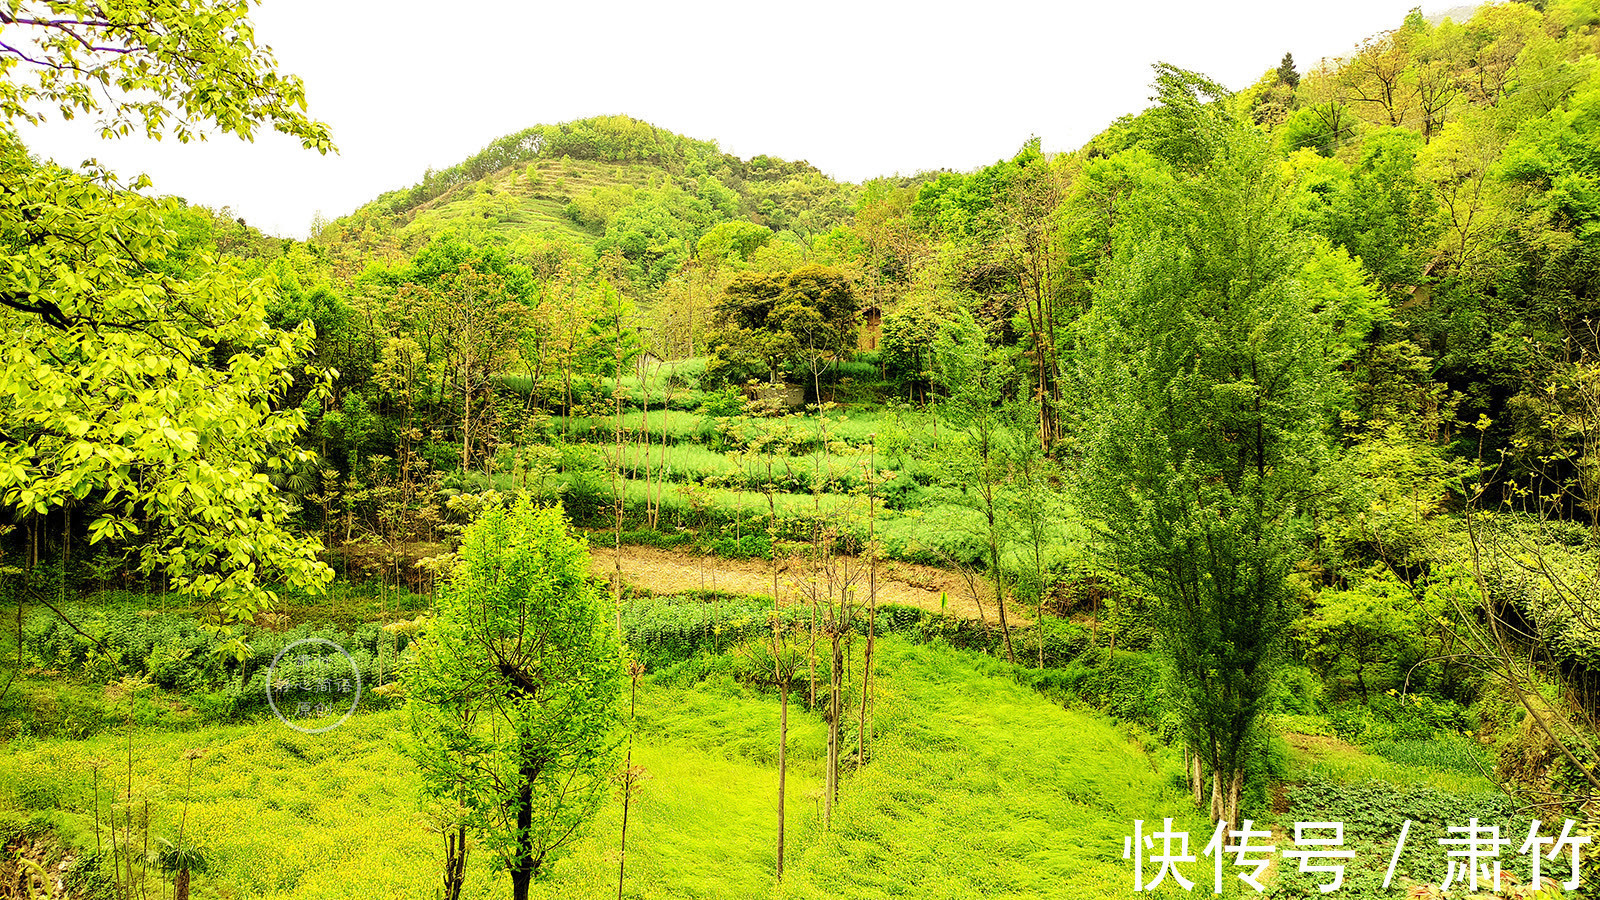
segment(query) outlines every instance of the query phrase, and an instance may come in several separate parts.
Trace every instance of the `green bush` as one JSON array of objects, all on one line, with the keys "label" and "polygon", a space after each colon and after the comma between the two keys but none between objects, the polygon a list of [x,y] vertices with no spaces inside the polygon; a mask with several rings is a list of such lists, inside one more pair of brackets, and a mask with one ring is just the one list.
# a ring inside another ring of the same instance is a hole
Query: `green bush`
[{"label": "green bush", "polygon": [[706,652],[702,651],[666,666],[654,674],[655,683],[672,687],[691,687],[714,677],[723,676],[732,677],[736,671],[735,661],[731,654]]},{"label": "green bush", "polygon": [[[623,615],[623,630],[630,652],[650,670],[664,670],[704,654],[717,655],[755,634],[770,629],[771,600],[767,598],[736,597],[711,601],[679,598],[642,598],[625,605]],[[789,615],[798,615],[792,610],[786,610]]]},{"label": "green bush", "polygon": [[1352,743],[1365,743],[1377,741],[1415,741],[1430,740],[1441,735],[1463,734],[1473,730],[1473,723],[1469,709],[1452,701],[1423,694],[1401,694],[1391,691],[1370,698],[1367,702],[1351,701],[1335,705],[1328,713],[1330,725],[1337,736]]},{"label": "green bush", "polygon": [[[188,609],[164,612],[127,606],[108,608],[69,605],[62,610],[84,633],[67,625],[53,611],[34,611],[24,621],[24,648],[36,665],[97,685],[128,679],[146,679],[157,688],[185,697],[209,721],[261,713],[270,708],[266,698],[267,672],[278,652],[298,640],[315,637],[333,641],[349,654],[363,685],[362,705],[383,705],[388,702],[368,691],[391,680],[410,637],[388,633],[376,622],[349,627],[303,624],[279,633],[247,626],[243,632],[249,651],[243,660],[221,652]],[[27,692],[23,720],[45,724],[49,732],[71,723],[77,738],[131,715],[136,724],[186,725],[186,716],[166,701],[142,695],[113,704],[103,698],[83,696],[66,686],[51,692]],[[335,665],[350,670],[340,659]]]},{"label": "green bush", "polygon": [[[620,539],[624,545],[652,547],[660,549],[671,549],[693,544],[695,540],[695,535],[686,531],[669,532],[647,529],[639,529],[621,532]],[[591,540],[591,545],[604,544],[597,538]]]},{"label": "green bush", "polygon": [[1297,665],[1287,665],[1282,668],[1274,685],[1272,708],[1280,714],[1309,717],[1320,716],[1324,713],[1323,684],[1308,668]]},{"label": "green bush", "polygon": [[1161,667],[1155,658],[1146,654],[1120,651],[1114,654],[1102,651],[1083,654],[1061,669],[1018,669],[1017,677],[1058,700],[1076,700],[1123,720],[1154,731],[1161,729],[1165,706],[1158,688],[1162,681]]},{"label": "green bush", "polygon": [[1403,765],[1452,771],[1475,775],[1494,772],[1494,763],[1487,750],[1470,737],[1459,735],[1444,735],[1420,740],[1374,740],[1366,744],[1366,750]]},{"label": "green bush", "polygon": [[769,559],[771,552],[771,543],[766,533],[752,532],[736,538],[726,536],[706,539],[701,544],[717,556],[730,559]]},{"label": "green bush", "polygon": [[1115,647],[1140,652],[1149,651],[1153,646],[1156,634],[1152,612],[1149,604],[1136,597],[1127,597],[1106,605],[1104,618],[1107,632],[1115,637]]}]

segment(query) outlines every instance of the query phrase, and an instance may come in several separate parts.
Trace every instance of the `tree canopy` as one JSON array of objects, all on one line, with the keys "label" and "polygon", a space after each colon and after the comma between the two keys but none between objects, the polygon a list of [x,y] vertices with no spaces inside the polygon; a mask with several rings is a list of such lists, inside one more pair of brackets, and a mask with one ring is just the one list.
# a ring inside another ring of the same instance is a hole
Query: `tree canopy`
[{"label": "tree canopy", "polygon": [[295,136],[319,152],[331,149],[326,126],[305,116],[301,82],[275,72],[271,52],[255,43],[244,3],[13,2],[0,9],[6,37],[0,54],[0,351],[0,393],[15,399],[0,410],[0,499],[19,517],[83,507],[92,542],[147,534],[138,551],[142,569],[167,573],[174,586],[209,604],[219,625],[248,618],[273,601],[272,582],[316,590],[331,577],[310,540],[288,528],[292,505],[270,483],[273,470],[310,458],[293,444],[304,414],[281,405],[297,376],[319,385],[322,375],[303,366],[314,334],[310,325],[284,332],[267,324],[272,283],[243,277],[238,268],[203,251],[178,257],[179,240],[166,224],[178,204],[147,199],[99,168],[80,172],[33,161],[11,131],[13,122],[41,120],[51,107],[65,117],[99,115],[102,135],[201,137],[208,126],[249,140],[263,124]]}]

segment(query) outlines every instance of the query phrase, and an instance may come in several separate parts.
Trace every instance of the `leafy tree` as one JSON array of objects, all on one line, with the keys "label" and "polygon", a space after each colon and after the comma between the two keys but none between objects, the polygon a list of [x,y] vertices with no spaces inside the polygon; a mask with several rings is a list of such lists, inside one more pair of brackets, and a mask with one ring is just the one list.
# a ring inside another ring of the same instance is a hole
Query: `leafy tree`
[{"label": "leafy tree", "polygon": [[114,1],[11,3],[0,11],[8,36],[0,50],[0,393],[11,398],[0,413],[0,499],[19,516],[84,504],[90,511],[90,540],[148,538],[138,549],[143,570],[164,572],[176,587],[207,603],[219,625],[250,618],[274,599],[265,582],[316,590],[332,575],[316,558],[313,543],[288,531],[291,508],[269,483],[270,471],[308,458],[290,444],[304,423],[299,409],[277,409],[315,337],[309,325],[284,333],[267,323],[271,283],[253,280],[197,251],[175,256],[182,240],[168,225],[180,206],[135,195],[100,168],[80,172],[34,162],[10,129],[13,122],[42,122],[50,113],[99,116],[103,136],[172,134],[182,141],[203,137],[208,126],[249,140],[263,124],[300,139],[309,149],[331,150],[326,126],[305,116],[302,83],[274,71],[271,53],[255,43],[244,2],[161,5]]},{"label": "leafy tree", "polygon": [[775,384],[780,379],[780,370],[800,359],[806,363],[815,380],[828,360],[836,358],[854,344],[858,300],[848,279],[838,270],[811,264],[782,273],[740,275],[729,284],[716,308],[719,329],[712,339],[716,359],[707,371],[727,371],[730,367],[753,368],[759,365]]},{"label": "leafy tree", "polygon": [[1429,29],[1424,22],[1421,28],[1411,29],[1410,41],[1415,59],[1405,77],[1416,103],[1421,133],[1426,143],[1443,127],[1452,110],[1465,98],[1466,47],[1462,28],[1449,22],[1435,29]]},{"label": "leafy tree", "polygon": [[1324,590],[1311,613],[1295,624],[1296,637],[1305,646],[1305,659],[1318,674],[1328,680],[1347,675],[1352,678],[1364,701],[1372,690],[1387,688],[1417,655],[1413,646],[1419,627],[1430,623],[1414,621],[1413,611],[1417,609],[1417,599],[1407,586],[1391,577],[1359,582],[1347,590]]},{"label": "leafy tree", "polygon": [[1325,157],[1332,157],[1336,151],[1353,137],[1354,118],[1340,105],[1330,105],[1302,107],[1289,113],[1278,133],[1282,145],[1286,150],[1309,149]]},{"label": "leafy tree", "polygon": [[747,221],[736,220],[722,223],[710,229],[700,239],[697,245],[697,257],[712,267],[728,260],[747,261],[754,251],[768,243],[774,236],[769,229]]},{"label": "leafy tree", "polygon": [[1327,235],[1358,259],[1395,300],[1421,282],[1440,229],[1432,221],[1437,206],[1432,192],[1416,171],[1417,154],[1421,145],[1414,133],[1396,129],[1383,129],[1365,136],[1357,160],[1351,168],[1348,189],[1333,198],[1335,216]]},{"label": "leafy tree", "polygon": [[572,535],[559,508],[537,508],[525,497],[510,509],[492,508],[465,531],[457,565],[437,602],[435,618],[415,645],[416,652],[404,674],[415,756],[430,796],[459,803],[466,811],[466,822],[508,866],[515,900],[526,900],[531,881],[575,841],[607,792],[617,755],[624,668],[617,633],[606,621],[600,590],[588,575],[589,557],[584,539]]},{"label": "leafy tree", "polygon": [[[1298,128],[1304,134],[1316,133],[1323,136],[1328,154],[1356,138],[1360,120],[1350,105],[1354,100],[1353,93],[1344,82],[1342,68],[1332,70],[1325,60],[1314,72],[1308,72],[1295,90],[1295,112],[1286,123],[1300,121]],[[1289,149],[1319,146],[1311,141],[1285,140]]]},{"label": "leafy tree", "polygon": [[[1211,816],[1236,823],[1243,776],[1296,602],[1287,575],[1301,551],[1303,515],[1323,451],[1331,379],[1327,327],[1312,311],[1299,284],[1301,260],[1283,207],[1286,185],[1262,134],[1226,113],[1223,104],[1200,104],[1195,95],[1211,84],[1202,78],[1163,71],[1163,90],[1186,92],[1172,114],[1198,127],[1204,163],[1180,183],[1166,207],[1149,218],[1124,223],[1092,310],[1081,322],[1084,387],[1082,494],[1118,561],[1157,600],[1158,646],[1166,660],[1171,694],[1188,744],[1213,772]],[[1192,153],[1179,162],[1200,163]]]},{"label": "leafy tree", "polygon": [[510,364],[531,317],[526,298],[532,293],[532,278],[526,267],[510,263],[499,248],[473,245],[459,235],[447,234],[432,240],[403,271],[400,292],[420,328],[427,334],[430,361],[440,374],[439,394],[443,397],[446,379],[454,384],[452,392],[461,399],[461,469],[466,472],[478,446],[491,443],[493,436],[480,422],[493,407],[494,378]]},{"label": "leafy tree", "polygon": [[1179,172],[1194,172],[1206,167],[1221,149],[1227,133],[1224,116],[1220,115],[1222,103],[1231,94],[1218,83],[1202,75],[1159,62],[1155,67],[1157,74],[1154,83],[1158,105],[1148,111],[1149,121],[1143,141],[1150,150]]},{"label": "leafy tree", "polygon": [[1497,237],[1510,223],[1501,184],[1494,176],[1503,141],[1493,118],[1476,110],[1448,123],[1417,156],[1417,175],[1431,186],[1437,205],[1431,230],[1440,235],[1438,248],[1457,272],[1475,278],[1485,277],[1502,263]]},{"label": "leafy tree", "polygon": [[916,391],[921,387],[924,401],[933,373],[935,345],[941,332],[950,326],[957,309],[955,296],[934,286],[924,288],[920,285],[906,295],[899,305],[883,316],[881,352],[888,370],[907,384],[914,400]]},{"label": "leafy tree", "polygon": [[996,207],[998,245],[1003,248],[1003,264],[1013,282],[1030,340],[1029,354],[1033,362],[1034,404],[1038,412],[1039,441],[1048,453],[1060,438],[1059,411],[1062,402],[1058,323],[1065,325],[1068,316],[1062,308],[1062,265],[1066,253],[1059,238],[1061,205],[1066,188],[1062,174],[1040,151],[1038,138],[1032,139],[1007,167],[1005,188]]},{"label": "leafy tree", "polygon": [[[1340,67],[1336,77],[1343,96],[1358,110],[1366,114],[1371,121],[1390,126],[1398,126],[1405,122],[1411,111],[1412,94],[1406,82],[1406,76],[1413,59],[1410,39],[1417,29],[1408,16],[1410,26],[1376,36],[1364,42],[1353,56]],[[1418,21],[1424,29],[1427,24],[1418,17]]]},{"label": "leafy tree", "polygon": [[708,366],[708,375],[731,367],[752,368],[759,365],[775,384],[779,380],[780,367],[797,351],[792,335],[783,330],[774,313],[783,288],[783,276],[779,274],[752,274],[739,276],[728,285],[716,306],[717,330],[711,340],[715,359]]},{"label": "leafy tree", "polygon": [[948,482],[958,486],[963,497],[982,516],[984,555],[995,596],[1007,659],[1015,663],[1015,653],[1007,615],[1005,574],[1001,563],[1008,530],[1004,493],[1008,479],[1008,451],[1015,443],[1013,418],[1004,406],[1006,386],[1014,380],[1003,351],[990,349],[972,318],[962,310],[951,327],[940,332],[935,345],[936,379],[949,395],[941,410],[957,433],[948,439],[941,459]]},{"label": "leafy tree", "polygon": [[799,357],[805,362],[812,376],[815,402],[821,403],[820,374],[826,365],[854,349],[859,301],[851,282],[841,271],[827,267],[811,265],[795,269],[787,275],[775,314],[780,326],[793,337]]},{"label": "leafy tree", "polygon": [[[1018,562],[1018,575],[1015,581],[1019,601],[1030,597],[1034,601],[1035,623],[1039,669],[1046,666],[1046,635],[1045,602],[1053,581],[1049,573],[1053,546],[1060,546],[1061,526],[1065,518],[1058,489],[1059,467],[1046,453],[1036,430],[1015,428],[1003,454],[1010,488],[1004,493],[1002,505]],[[1038,420],[1031,404],[1024,403],[1012,414],[1016,421]]]}]

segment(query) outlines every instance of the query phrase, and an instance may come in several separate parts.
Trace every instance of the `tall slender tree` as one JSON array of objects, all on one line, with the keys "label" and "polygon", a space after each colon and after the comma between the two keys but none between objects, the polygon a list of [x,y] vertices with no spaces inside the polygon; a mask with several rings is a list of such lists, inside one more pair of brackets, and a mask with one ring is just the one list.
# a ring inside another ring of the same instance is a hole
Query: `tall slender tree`
[{"label": "tall slender tree", "polygon": [[1122,226],[1092,312],[1079,324],[1083,366],[1083,497],[1118,559],[1157,601],[1158,643],[1168,671],[1168,692],[1190,748],[1212,773],[1212,819],[1237,823],[1244,771],[1259,742],[1258,726],[1297,601],[1286,578],[1302,547],[1304,518],[1323,450],[1334,376],[1325,349],[1332,339],[1297,284],[1302,256],[1284,211],[1285,176],[1260,133],[1226,113],[1226,103],[1200,103],[1196,89],[1211,82],[1168,67],[1156,81],[1174,135],[1187,130],[1196,137],[1183,162],[1190,169],[1158,212]]}]

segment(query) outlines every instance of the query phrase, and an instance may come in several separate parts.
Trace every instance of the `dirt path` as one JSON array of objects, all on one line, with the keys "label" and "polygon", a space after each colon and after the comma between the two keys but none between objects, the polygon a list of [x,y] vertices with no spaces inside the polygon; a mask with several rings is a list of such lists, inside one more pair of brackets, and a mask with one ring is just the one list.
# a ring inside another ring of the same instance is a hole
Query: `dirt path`
[{"label": "dirt path", "polygon": [[[732,560],[682,551],[624,545],[621,552],[623,582],[662,595],[698,590],[711,590],[752,595],[772,594],[770,564],[763,560]],[[877,576],[877,596],[880,603],[913,606],[937,613],[941,608],[941,593],[947,598],[947,612],[966,618],[998,623],[997,610],[986,598],[981,613],[964,579],[958,574],[934,567],[880,560]],[[810,571],[805,560],[780,561],[779,590],[786,603],[793,597],[805,596],[810,584]],[[592,573],[609,578],[613,571],[615,551],[610,547],[591,544]],[[867,572],[864,559],[848,558],[850,572],[860,574],[854,582],[857,597],[864,600],[867,590]],[[1032,622],[1032,615],[1008,603],[1007,618],[1017,624]]]}]

